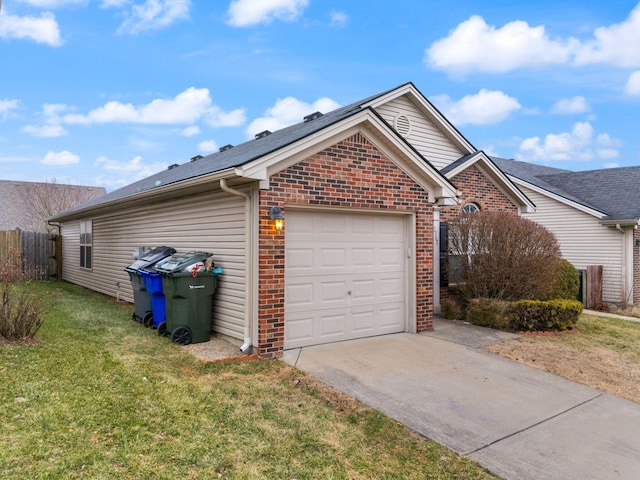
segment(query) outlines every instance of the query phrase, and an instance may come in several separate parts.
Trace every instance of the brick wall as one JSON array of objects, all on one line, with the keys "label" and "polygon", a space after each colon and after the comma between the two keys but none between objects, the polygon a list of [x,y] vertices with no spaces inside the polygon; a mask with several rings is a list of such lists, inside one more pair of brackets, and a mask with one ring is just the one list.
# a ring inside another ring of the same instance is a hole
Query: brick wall
[{"label": "brick wall", "polygon": [[[442,206],[440,218],[441,222],[445,222],[453,220],[460,215],[463,207],[469,203],[474,203],[478,205],[482,211],[506,211],[518,215],[518,207],[496,187],[491,180],[484,175],[474,164],[451,179],[452,183],[457,187],[460,192],[460,205],[443,207]],[[459,301],[459,295],[455,287],[442,287],[440,291],[440,300],[450,300]]]},{"label": "brick wall", "polygon": [[258,354],[263,357],[281,357],[284,344],[284,246],[285,231],[277,232],[272,227],[268,214],[270,206],[281,206],[285,212],[285,230],[286,226],[286,206],[307,205],[354,208],[378,209],[386,211],[405,211],[416,212],[416,245],[417,285],[416,326],[418,331],[431,330],[433,317],[433,211],[426,192],[379,151],[361,134],[357,134],[270,177],[272,188],[260,192],[259,269]]}]

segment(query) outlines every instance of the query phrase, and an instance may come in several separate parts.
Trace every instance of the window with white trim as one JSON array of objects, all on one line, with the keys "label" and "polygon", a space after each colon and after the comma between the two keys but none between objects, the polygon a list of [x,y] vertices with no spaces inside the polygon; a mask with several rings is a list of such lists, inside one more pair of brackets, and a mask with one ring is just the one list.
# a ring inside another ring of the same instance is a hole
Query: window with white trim
[{"label": "window with white trim", "polygon": [[87,221],[82,221],[80,224],[80,267],[86,269],[92,269],[92,219]]},{"label": "window with white trim", "polygon": [[480,211],[480,208],[478,204],[473,202],[467,204],[463,206],[462,211],[462,213],[476,213]]}]

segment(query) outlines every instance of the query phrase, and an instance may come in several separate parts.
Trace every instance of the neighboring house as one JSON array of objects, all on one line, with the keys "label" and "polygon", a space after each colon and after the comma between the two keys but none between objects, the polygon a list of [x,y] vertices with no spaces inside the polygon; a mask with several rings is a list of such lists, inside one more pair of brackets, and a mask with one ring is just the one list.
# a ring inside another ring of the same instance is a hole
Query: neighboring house
[{"label": "neighboring house", "polygon": [[[243,346],[252,345],[262,357],[279,357],[284,349],[395,332],[419,332],[432,329],[433,315],[440,305],[439,268],[439,226],[469,204],[524,213],[533,211],[533,203],[483,152],[479,151],[425,98],[411,82],[328,113],[309,115],[300,123],[275,132],[261,132],[255,139],[204,157],[200,156],[51,218],[59,223],[63,240],[63,279],[132,302],[131,284],[123,268],[131,262],[135,247],[172,246],[180,252],[203,250],[213,252],[215,261],[223,270],[214,299],[213,330]],[[284,229],[276,230],[274,206],[284,214]]]},{"label": "neighboring house", "polygon": [[42,232],[47,232],[46,219],[54,214],[103,195],[107,192],[104,187],[97,187],[35,182],[0,180],[0,204],[2,208],[0,212],[0,231],[20,229],[25,231]]},{"label": "neighboring house", "polygon": [[580,270],[592,265],[603,265],[603,301],[607,303],[640,303],[640,230],[640,167],[627,167],[575,172],[510,160],[494,158],[494,162],[536,204],[536,212],[524,216],[541,224],[554,233],[560,245],[562,255]]}]

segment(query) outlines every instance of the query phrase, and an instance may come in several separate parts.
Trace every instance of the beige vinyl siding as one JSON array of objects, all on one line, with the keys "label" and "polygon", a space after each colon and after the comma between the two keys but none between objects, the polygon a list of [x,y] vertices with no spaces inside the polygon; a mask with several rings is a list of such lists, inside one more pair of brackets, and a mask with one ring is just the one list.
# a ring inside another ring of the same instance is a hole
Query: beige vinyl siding
[{"label": "beige vinyl siding", "polygon": [[162,245],[173,247],[180,253],[196,250],[212,252],[215,264],[223,269],[214,298],[214,330],[234,338],[243,339],[244,328],[246,294],[245,239],[245,220],[244,199],[222,192],[182,198],[157,205],[131,208],[115,213],[93,217],[93,270],[84,270],[79,267],[79,222],[64,223],[62,227],[63,245],[63,279],[133,303],[133,294],[129,277],[123,269],[132,262],[135,247],[154,247]]},{"label": "beige vinyl siding", "polygon": [[411,144],[438,169],[443,168],[461,157],[464,153],[458,148],[412,103],[404,97],[399,97],[376,108],[377,112],[391,125],[396,128],[395,120],[398,116],[403,115],[409,119],[411,127],[409,133],[405,138]]},{"label": "beige vinyl siding", "polygon": [[568,260],[578,269],[585,269],[589,265],[603,265],[603,302],[621,302],[623,298],[623,281],[624,235],[615,229],[602,226],[597,218],[525,187],[521,187],[522,191],[536,204],[536,213],[522,215],[541,224],[554,233],[560,245],[562,256]]}]

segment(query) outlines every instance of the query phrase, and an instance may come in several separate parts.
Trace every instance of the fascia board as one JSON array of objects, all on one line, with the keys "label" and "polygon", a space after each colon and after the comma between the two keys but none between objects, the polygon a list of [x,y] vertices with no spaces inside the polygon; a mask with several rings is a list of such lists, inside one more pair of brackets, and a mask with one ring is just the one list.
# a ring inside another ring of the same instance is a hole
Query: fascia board
[{"label": "fascia board", "polygon": [[370,106],[375,108],[403,95],[407,95],[411,100],[425,115],[436,123],[446,136],[460,147],[464,151],[468,153],[473,153],[478,151],[445,117],[412,83],[408,83],[369,102],[362,106]]},{"label": "fascia board", "polygon": [[532,190],[565,205],[588,214],[599,219],[608,214],[595,210],[556,194],[545,189],[514,176],[508,174],[508,176],[515,184]]},{"label": "fascia board", "polygon": [[504,194],[521,205],[521,213],[534,213],[536,207],[526,195],[518,189],[514,182],[503,172],[494,165],[482,150],[446,174],[447,178],[451,179],[474,164],[488,177],[491,179],[498,189]]},{"label": "fascia board", "polygon": [[[433,202],[439,198],[456,197],[455,188],[432,167],[420,157],[403,141],[392,131],[388,125],[370,110],[366,109],[341,121],[331,125],[313,134],[243,166],[238,167],[234,170],[238,176],[262,181],[266,180],[274,173],[293,165],[306,158],[360,132],[364,134],[377,148],[394,161],[410,176],[428,191],[434,194]],[[399,159],[404,156],[405,162]]]}]

